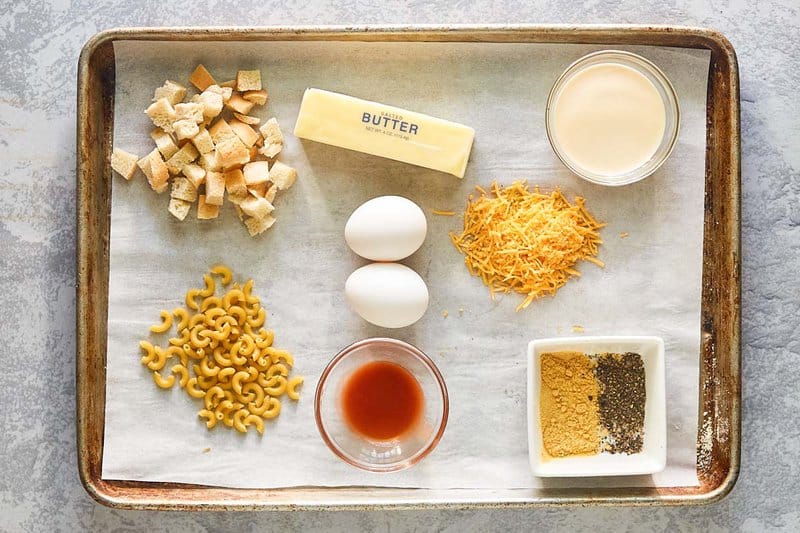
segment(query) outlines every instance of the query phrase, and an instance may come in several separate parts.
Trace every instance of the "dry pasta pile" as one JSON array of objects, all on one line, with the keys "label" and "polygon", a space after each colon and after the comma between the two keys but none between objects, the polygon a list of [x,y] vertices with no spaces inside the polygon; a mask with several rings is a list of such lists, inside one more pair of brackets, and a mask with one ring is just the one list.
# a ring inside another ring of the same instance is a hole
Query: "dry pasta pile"
[{"label": "dry pasta pile", "polygon": [[[179,385],[191,397],[203,400],[204,405],[198,414],[210,430],[219,423],[245,434],[251,425],[262,435],[264,430],[264,420],[277,417],[281,409],[281,397],[285,394],[292,400],[299,400],[298,388],[303,382],[302,376],[288,377],[294,361],[290,352],[272,347],[274,332],[263,328],[267,314],[258,297],[251,294],[253,281],[249,280],[242,286],[235,282],[224,294],[216,295],[217,277],[224,288],[232,284],[232,272],[220,264],[204,276],[205,288],[189,290],[186,294],[186,308],[178,307],[171,312],[161,311],[162,323],[149,328],[152,333],[167,333],[172,327],[175,316],[178,336],[169,339],[169,346],[162,348],[142,339],[140,346],[144,353],[141,362],[152,371],[155,384],[162,388],[173,388],[177,376]],[[179,360],[165,377],[162,372],[171,357]]]},{"label": "dry pasta pile", "polygon": [[512,290],[527,296],[516,311],[526,308],[534,299],[547,295],[553,295],[570,277],[581,275],[574,267],[578,260],[590,261],[602,267],[603,263],[596,258],[601,240],[598,231],[602,226],[585,209],[583,198],[577,196],[574,206],[557,190],[548,195],[528,190],[526,182],[517,181],[503,189],[493,182],[491,196],[482,188],[476,187],[481,194],[476,200],[470,195],[464,217],[464,229],[460,235],[449,234],[456,248],[465,255],[465,262],[471,274],[479,276],[490,289],[493,299],[497,291],[508,293]]}]

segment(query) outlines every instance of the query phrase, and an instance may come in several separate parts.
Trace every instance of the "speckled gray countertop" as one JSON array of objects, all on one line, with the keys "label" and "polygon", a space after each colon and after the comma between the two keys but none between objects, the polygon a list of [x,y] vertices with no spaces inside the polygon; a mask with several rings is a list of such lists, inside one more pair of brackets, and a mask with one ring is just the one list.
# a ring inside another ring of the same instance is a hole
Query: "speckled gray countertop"
[{"label": "speckled gray countertop", "polygon": [[[800,531],[800,244],[800,4],[797,0],[687,0],[672,2],[657,0],[519,2],[457,0],[439,5],[430,1],[370,2],[363,0],[247,1],[136,1],[0,0],[0,280],[1,330],[5,343],[0,364],[0,531],[78,531],[361,530],[448,530],[452,531],[521,530],[568,531],[584,530],[687,531],[699,530]],[[79,484],[76,463],[74,418],[75,210],[75,116],[77,55],[85,41],[98,31],[115,26],[418,23],[492,23],[653,23],[711,26],[725,33],[738,52],[741,76],[743,220],[743,414],[742,471],[735,489],[719,504],[693,508],[580,508],[527,510],[249,513],[178,513],[113,511],[95,504]]]}]

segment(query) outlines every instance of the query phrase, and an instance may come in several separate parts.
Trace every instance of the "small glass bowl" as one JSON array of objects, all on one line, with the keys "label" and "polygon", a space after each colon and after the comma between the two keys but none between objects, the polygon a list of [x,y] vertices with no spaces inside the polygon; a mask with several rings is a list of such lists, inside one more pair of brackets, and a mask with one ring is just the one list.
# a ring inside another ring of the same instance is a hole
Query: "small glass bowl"
[{"label": "small glass bowl", "polygon": [[[614,50],[605,50],[588,54],[572,63],[559,77],[554,84],[549,94],[545,113],[546,133],[552,148],[562,163],[578,176],[593,183],[610,186],[622,186],[642,180],[656,171],[670,155],[676,143],[680,124],[680,111],[677,95],[672,84],[663,72],[654,64],[645,58],[630,52]],[[622,65],[633,69],[645,76],[654,86],[660,95],[665,109],[665,127],[661,142],[651,158],[638,167],[620,175],[606,175],[595,173],[580,166],[568,156],[559,144],[555,130],[553,110],[562,89],[571,78],[585,69],[594,65],[611,63]]]},{"label": "small glass bowl", "polygon": [[[372,338],[359,341],[345,348],[334,357],[322,373],[317,386],[315,400],[315,416],[318,429],[327,446],[340,458],[351,465],[372,472],[391,472],[403,470],[417,464],[435,448],[444,433],[449,413],[449,401],[445,383],[439,371],[429,357],[412,345],[390,338]],[[353,371],[372,361],[387,361],[401,366],[415,377],[422,389],[424,400],[422,418],[416,426],[396,439],[386,440],[371,440],[353,431],[343,417],[341,405],[342,388]]]}]

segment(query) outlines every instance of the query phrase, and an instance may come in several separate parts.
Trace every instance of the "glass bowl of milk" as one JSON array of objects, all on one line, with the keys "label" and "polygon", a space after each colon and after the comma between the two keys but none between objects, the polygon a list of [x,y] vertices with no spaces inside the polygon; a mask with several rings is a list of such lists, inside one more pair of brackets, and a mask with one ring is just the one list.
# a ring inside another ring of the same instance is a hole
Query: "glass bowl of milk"
[{"label": "glass bowl of milk", "polygon": [[661,70],[650,61],[638,55],[626,51],[606,50],[589,54],[572,63],[556,81],[549,95],[546,110],[546,130],[552,148],[564,165],[577,175],[593,183],[614,186],[630,184],[649,176],[659,168],[672,152],[679,131],[680,113],[677,95],[671,83]]}]

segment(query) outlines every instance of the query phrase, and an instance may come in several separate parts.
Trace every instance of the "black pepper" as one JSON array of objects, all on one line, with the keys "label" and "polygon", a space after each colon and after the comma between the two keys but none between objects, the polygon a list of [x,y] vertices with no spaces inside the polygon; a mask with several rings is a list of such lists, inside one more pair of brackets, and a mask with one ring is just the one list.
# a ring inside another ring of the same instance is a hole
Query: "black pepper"
[{"label": "black pepper", "polygon": [[622,354],[605,353],[597,356],[597,365],[595,372],[600,391],[598,399],[600,423],[609,432],[605,439],[605,449],[612,453],[633,454],[641,452],[643,446],[646,390],[644,365],[640,354],[629,352]]}]

